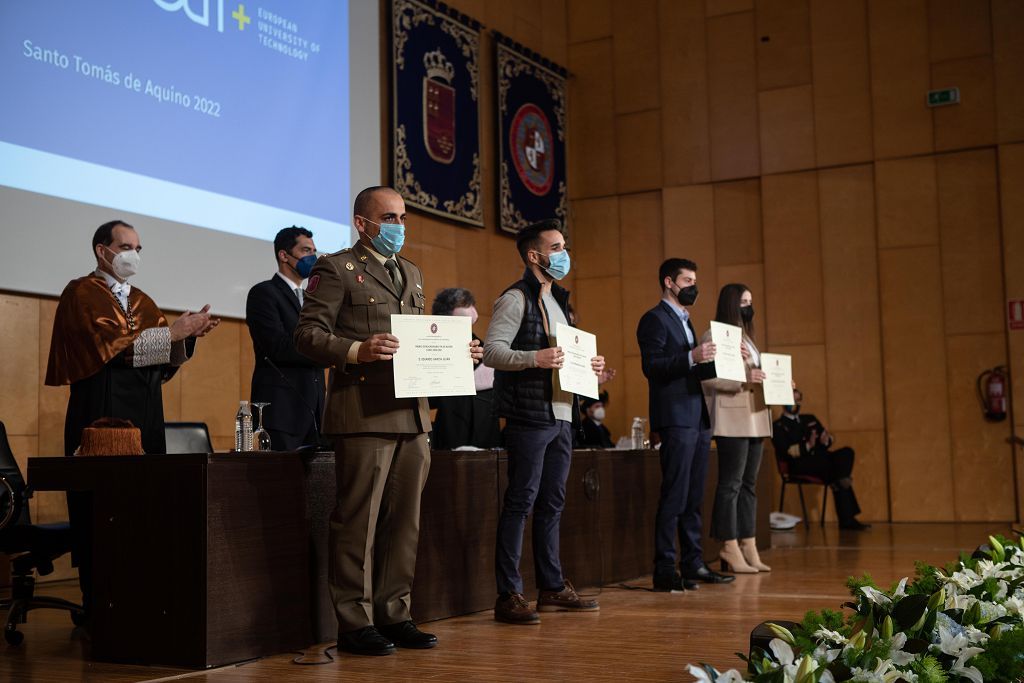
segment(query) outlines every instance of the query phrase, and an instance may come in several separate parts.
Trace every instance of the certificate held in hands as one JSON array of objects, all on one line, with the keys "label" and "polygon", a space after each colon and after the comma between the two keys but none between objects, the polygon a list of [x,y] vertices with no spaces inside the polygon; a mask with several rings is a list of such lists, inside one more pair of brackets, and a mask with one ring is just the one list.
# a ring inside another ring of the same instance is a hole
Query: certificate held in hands
[{"label": "certificate held in hands", "polygon": [[767,376],[763,381],[763,390],[766,405],[793,405],[794,401],[792,374],[792,359],[790,355],[783,354],[761,353],[761,359],[762,369]]},{"label": "certificate held in hands", "polygon": [[471,318],[463,316],[400,315],[395,313],[391,317],[391,333],[399,339],[399,348],[393,358],[395,398],[475,395],[474,366],[470,351],[470,344],[472,339]]},{"label": "certificate held in hands", "polygon": [[564,351],[564,365],[559,371],[559,384],[563,390],[594,399],[599,399],[598,379],[592,367],[592,359],[597,355],[596,336],[565,324],[559,323],[556,326],[556,343]]},{"label": "certificate held in hands", "polygon": [[741,348],[743,335],[741,327],[726,324],[711,320],[710,325],[712,340],[716,348],[714,362],[716,377],[741,382],[747,382],[745,362],[742,357]]}]

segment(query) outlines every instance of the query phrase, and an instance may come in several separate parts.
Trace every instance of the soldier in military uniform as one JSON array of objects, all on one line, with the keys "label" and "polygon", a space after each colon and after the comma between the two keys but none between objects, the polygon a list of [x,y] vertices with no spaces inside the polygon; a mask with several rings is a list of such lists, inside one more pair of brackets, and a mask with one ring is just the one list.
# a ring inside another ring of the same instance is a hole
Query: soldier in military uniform
[{"label": "soldier in military uniform", "polygon": [[[400,340],[390,333],[391,314],[423,314],[425,303],[422,275],[418,267],[398,254],[404,242],[406,213],[403,198],[389,187],[371,187],[359,193],[354,204],[354,224],[361,237],[354,247],[319,259],[310,275],[294,338],[298,352],[331,367],[322,433],[335,437],[337,504],[331,523],[329,584],[339,623],[339,649],[359,654],[386,655],[395,652],[395,646],[422,649],[436,646],[436,636],[419,631],[410,618],[410,595],[417,553],[421,494],[428,473],[430,457],[427,435],[431,428],[426,398],[395,398],[392,361]],[[482,350],[475,341],[471,349],[475,362],[482,358]]]}]

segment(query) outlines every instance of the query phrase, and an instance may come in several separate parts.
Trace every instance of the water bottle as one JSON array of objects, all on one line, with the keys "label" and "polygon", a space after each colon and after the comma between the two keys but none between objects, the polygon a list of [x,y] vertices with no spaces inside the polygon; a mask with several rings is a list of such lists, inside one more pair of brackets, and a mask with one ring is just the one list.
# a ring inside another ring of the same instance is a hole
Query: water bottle
[{"label": "water bottle", "polygon": [[253,447],[253,429],[252,416],[248,401],[242,400],[235,418],[235,451],[251,451]]},{"label": "water bottle", "polygon": [[644,439],[645,435],[644,428],[644,420],[640,417],[635,417],[632,423],[631,432],[631,445],[633,450],[641,450],[644,446]]}]

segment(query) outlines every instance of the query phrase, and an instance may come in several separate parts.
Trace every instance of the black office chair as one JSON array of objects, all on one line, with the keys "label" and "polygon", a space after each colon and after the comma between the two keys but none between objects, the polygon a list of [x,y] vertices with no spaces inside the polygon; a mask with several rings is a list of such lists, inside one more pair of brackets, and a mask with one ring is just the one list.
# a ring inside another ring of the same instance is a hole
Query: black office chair
[{"label": "black office chair", "polygon": [[166,452],[172,454],[212,453],[213,449],[207,425],[201,422],[166,422],[165,428]]},{"label": "black office chair", "polygon": [[776,451],[775,455],[777,467],[782,483],[780,496],[779,511],[784,511],[784,505],[786,486],[792,484],[797,485],[805,529],[809,530],[808,513],[803,491],[803,485],[819,485],[823,487],[823,495],[821,507],[820,526],[824,527],[829,488],[828,483],[821,478],[809,475],[796,475],[789,472],[789,464],[784,455]]},{"label": "black office chair", "polygon": [[35,580],[33,571],[46,576],[54,571],[53,560],[71,551],[71,534],[68,522],[39,525],[31,524],[28,500],[31,496],[9,444],[5,427],[0,421],[0,551],[10,557],[12,573],[12,598],[0,600],[0,610],[9,609],[4,626],[4,638],[10,645],[20,645],[25,635],[16,630],[18,624],[25,623],[29,611],[40,608],[55,608],[69,611],[73,622],[78,626],[84,622],[85,616],[81,606],[65,599],[34,595]]}]

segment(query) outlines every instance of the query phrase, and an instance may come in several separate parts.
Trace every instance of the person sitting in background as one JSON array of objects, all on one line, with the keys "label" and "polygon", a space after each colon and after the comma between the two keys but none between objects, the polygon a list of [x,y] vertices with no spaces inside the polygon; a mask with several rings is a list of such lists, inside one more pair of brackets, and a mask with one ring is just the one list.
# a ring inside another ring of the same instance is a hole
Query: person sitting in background
[{"label": "person sitting in background", "polygon": [[583,435],[578,445],[583,448],[614,448],[614,443],[609,430],[604,423],[606,413],[605,408],[608,401],[608,391],[600,393],[598,399],[586,398],[582,403],[582,408],[584,415],[581,425]]},{"label": "person sitting in background", "polygon": [[[480,448],[497,448],[501,443],[500,425],[493,413],[493,398],[494,370],[482,363],[475,366],[474,379],[477,395],[430,398],[430,406],[437,410],[430,439],[432,449],[449,450],[462,446],[472,446]],[[430,312],[434,315],[453,315],[470,317],[473,325],[479,320],[474,295],[466,288],[446,288],[437,293]],[[472,339],[479,340],[475,333]]]},{"label": "person sitting in background", "polygon": [[801,415],[802,391],[794,388],[794,405],[784,407],[784,412],[773,424],[773,443],[777,456],[785,460],[791,475],[817,477],[832,488],[834,502],[841,529],[864,530],[871,526],[857,520],[855,516],[861,512],[853,490],[851,478],[855,455],[853,449],[846,447],[831,451],[834,441],[832,436],[821,422],[812,414]]}]

